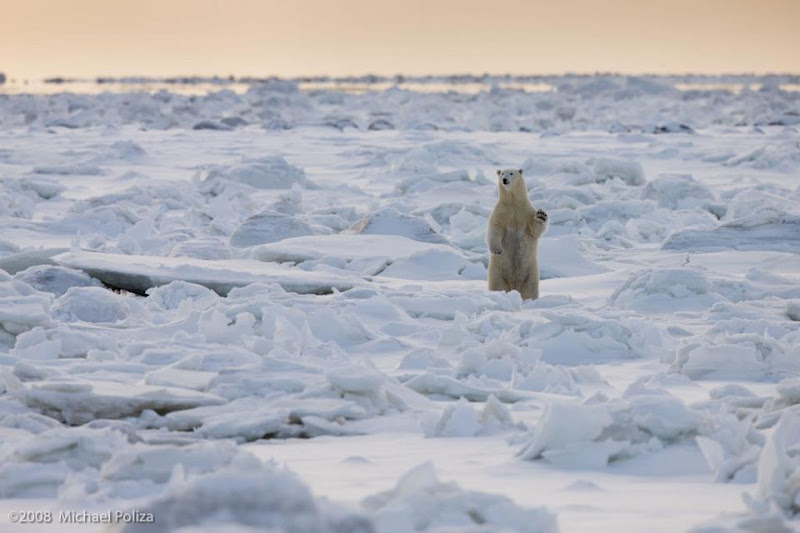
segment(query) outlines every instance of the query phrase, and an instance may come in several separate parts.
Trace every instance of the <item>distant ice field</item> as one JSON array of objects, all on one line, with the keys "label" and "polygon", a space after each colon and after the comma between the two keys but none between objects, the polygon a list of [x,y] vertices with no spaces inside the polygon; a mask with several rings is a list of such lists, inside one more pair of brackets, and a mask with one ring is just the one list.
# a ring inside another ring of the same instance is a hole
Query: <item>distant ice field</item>
[{"label": "distant ice field", "polygon": [[[416,92],[429,93],[449,92],[471,94],[500,89],[527,92],[544,92],[557,91],[565,77],[586,78],[580,75],[564,76],[535,75],[531,76],[492,76],[487,74],[482,76],[399,76],[389,77],[372,75],[356,77],[311,77],[291,79],[301,91],[333,90],[357,95],[372,92],[382,92],[392,88]],[[22,79],[10,78],[0,85],[0,94],[34,94],[43,95],[69,92],[83,94],[168,91],[191,96],[200,96],[224,89],[241,94],[247,92],[252,86],[279,79],[273,78],[230,77],[186,77],[164,78],[132,77],[113,78],[101,77],[93,79],[56,77],[44,79]],[[738,94],[744,91],[758,91],[768,84],[777,85],[782,91],[800,91],[800,77],[791,75],[760,77],[741,75],[696,75],[668,76],[655,77],[662,83],[681,91],[720,91]]]},{"label": "distant ice field", "polygon": [[[800,98],[794,77],[678,78],[568,76],[543,79],[423,79],[404,83],[481,84],[481,91],[413,91],[391,79],[272,81],[190,94],[176,90],[0,95],[0,531],[43,531],[46,527],[10,522],[11,511],[132,510],[154,514],[155,524],[97,524],[80,531],[529,531],[797,531],[800,500]],[[522,168],[532,203],[549,214],[549,229],[540,243],[541,299],[487,291],[486,223],[497,198],[496,168]],[[505,83],[548,84],[548,90],[528,90]],[[336,83],[368,84],[371,90],[345,90]]]}]

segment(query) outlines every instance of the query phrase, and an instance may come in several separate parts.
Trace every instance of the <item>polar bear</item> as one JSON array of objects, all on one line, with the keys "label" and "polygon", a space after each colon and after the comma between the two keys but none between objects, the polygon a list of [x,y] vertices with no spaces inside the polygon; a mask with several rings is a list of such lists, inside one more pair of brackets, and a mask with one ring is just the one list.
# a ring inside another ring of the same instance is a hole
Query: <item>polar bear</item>
[{"label": "polar bear", "polygon": [[499,196],[498,201],[490,217],[486,238],[490,253],[488,276],[489,290],[496,291],[518,290],[523,299],[537,299],[539,294],[538,241],[545,231],[547,224],[547,215],[544,211],[536,209],[529,200],[522,169],[497,170]]}]

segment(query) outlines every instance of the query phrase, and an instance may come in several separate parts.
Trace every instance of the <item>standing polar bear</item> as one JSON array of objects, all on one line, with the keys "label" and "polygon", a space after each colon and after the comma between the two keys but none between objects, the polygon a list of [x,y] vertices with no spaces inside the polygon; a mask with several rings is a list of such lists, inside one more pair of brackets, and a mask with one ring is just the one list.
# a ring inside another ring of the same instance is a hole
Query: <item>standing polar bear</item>
[{"label": "standing polar bear", "polygon": [[491,291],[519,291],[523,299],[537,299],[539,295],[538,241],[545,231],[547,224],[547,215],[544,211],[536,209],[529,200],[527,190],[521,169],[497,170],[499,196],[498,201],[490,217],[486,238],[490,253],[488,276],[488,286]]}]

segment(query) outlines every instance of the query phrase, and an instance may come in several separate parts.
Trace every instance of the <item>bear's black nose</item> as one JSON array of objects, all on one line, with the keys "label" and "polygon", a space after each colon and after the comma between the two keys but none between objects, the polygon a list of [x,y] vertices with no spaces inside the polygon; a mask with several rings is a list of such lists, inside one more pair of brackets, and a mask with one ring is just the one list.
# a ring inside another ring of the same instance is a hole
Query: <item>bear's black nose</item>
[{"label": "bear's black nose", "polygon": [[503,178],[503,183],[504,185],[508,185],[509,184],[509,180],[507,178]]}]

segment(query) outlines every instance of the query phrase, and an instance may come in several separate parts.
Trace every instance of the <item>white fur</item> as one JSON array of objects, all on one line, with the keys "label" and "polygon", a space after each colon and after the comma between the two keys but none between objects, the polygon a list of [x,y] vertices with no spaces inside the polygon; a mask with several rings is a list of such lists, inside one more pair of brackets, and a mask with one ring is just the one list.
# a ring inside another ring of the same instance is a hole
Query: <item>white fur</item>
[{"label": "white fur", "polygon": [[486,238],[490,253],[488,276],[489,290],[518,290],[524,299],[537,299],[539,294],[538,241],[546,229],[547,217],[546,212],[536,209],[530,202],[521,169],[497,170],[499,198],[490,218]]}]

